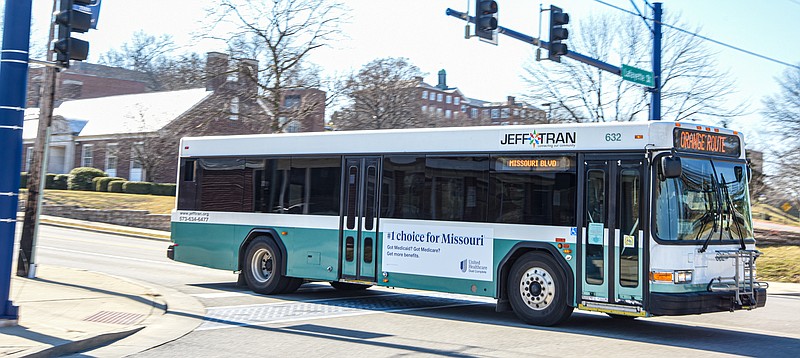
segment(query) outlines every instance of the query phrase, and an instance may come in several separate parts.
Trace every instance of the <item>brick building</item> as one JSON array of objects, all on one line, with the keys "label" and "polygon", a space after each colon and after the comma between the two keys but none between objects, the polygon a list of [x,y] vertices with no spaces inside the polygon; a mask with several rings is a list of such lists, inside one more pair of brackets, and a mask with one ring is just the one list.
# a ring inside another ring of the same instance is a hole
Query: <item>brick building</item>
[{"label": "brick building", "polygon": [[[93,98],[129,94],[143,93],[147,91],[147,79],[145,73],[121,68],[75,61],[71,64],[70,68],[61,72],[59,76],[60,82],[57,86],[56,97],[56,105],[68,100]],[[44,75],[44,66],[29,69],[28,79],[27,108],[38,107],[41,93],[41,85]]]},{"label": "brick building", "polygon": [[544,123],[546,120],[546,112],[540,109],[523,102],[517,102],[513,96],[508,96],[505,102],[492,102],[466,97],[457,87],[449,87],[446,82],[446,71],[443,69],[438,72],[438,82],[435,86],[425,83],[421,77],[417,78],[419,82],[417,86],[419,94],[418,99],[420,107],[423,112],[446,121],[463,125],[470,125],[472,121],[475,125],[490,124],[498,125]]},{"label": "brick building", "polygon": [[[259,87],[253,79],[258,70],[258,63],[253,60],[230,61],[226,54],[213,52],[208,54],[206,69],[206,87],[175,91],[130,94],[65,101],[55,109],[48,158],[48,173],[66,173],[75,167],[88,166],[104,170],[110,176],[122,177],[134,181],[175,182],[179,139],[185,136],[230,135],[261,133],[268,133],[269,110],[258,96]],[[299,118],[280,118],[288,122],[285,131],[322,131],[323,127],[325,91],[315,90],[288,91],[281,100],[286,108],[312,103],[322,103]],[[24,146],[23,159],[27,171],[29,165],[38,124],[38,109],[27,109],[23,133]]]}]

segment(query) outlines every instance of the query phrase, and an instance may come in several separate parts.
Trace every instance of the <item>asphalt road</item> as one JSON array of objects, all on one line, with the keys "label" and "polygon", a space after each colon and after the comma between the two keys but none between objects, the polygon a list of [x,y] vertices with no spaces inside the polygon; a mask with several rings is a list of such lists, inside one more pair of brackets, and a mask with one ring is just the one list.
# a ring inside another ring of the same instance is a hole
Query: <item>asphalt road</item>
[{"label": "asphalt road", "polygon": [[462,296],[416,291],[372,288],[366,291],[345,293],[335,291],[326,284],[305,284],[297,293],[270,297],[255,295],[235,285],[236,276],[232,273],[171,262],[164,256],[167,243],[163,242],[42,226],[38,246],[39,264],[87,269],[135,279],[173,288],[197,298],[207,309],[206,318],[196,330],[180,339],[136,355],[142,357],[235,356],[305,357],[434,355],[464,357],[571,356],[692,356],[725,356],[800,357],[800,295],[770,295],[766,307],[758,310],[683,317],[665,317],[630,320],[613,319],[601,314],[577,312],[563,325],[552,328],[532,327],[520,323],[512,313],[495,313],[493,301]]}]

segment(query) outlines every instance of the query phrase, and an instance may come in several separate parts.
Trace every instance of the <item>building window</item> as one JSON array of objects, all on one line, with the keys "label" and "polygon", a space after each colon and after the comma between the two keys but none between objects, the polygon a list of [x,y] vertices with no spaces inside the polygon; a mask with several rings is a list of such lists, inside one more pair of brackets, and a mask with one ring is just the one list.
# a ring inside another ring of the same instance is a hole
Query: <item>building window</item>
[{"label": "building window", "polygon": [[144,152],[144,145],[141,141],[133,145],[131,151],[131,159],[129,177],[129,181],[141,181],[145,178],[144,174],[143,165],[141,159]]},{"label": "building window", "polygon": [[445,118],[450,119],[452,116],[452,111],[448,109],[448,110],[445,111]]},{"label": "building window", "polygon": [[443,100],[443,94],[439,93],[437,95],[437,100],[438,102],[442,102]]},{"label": "building window", "polygon": [[478,109],[473,108],[472,110],[471,108],[471,112],[470,117],[473,118],[477,118],[478,116]]},{"label": "building window", "polygon": [[429,106],[429,111],[430,113],[434,113],[435,109],[435,107],[431,106],[430,108]]},{"label": "building window", "polygon": [[499,118],[499,109],[491,109],[491,117],[492,119],[496,119]]},{"label": "building window", "polygon": [[93,167],[93,145],[91,144],[83,144],[82,147],[81,166],[84,167]]},{"label": "building window", "polygon": [[230,107],[230,115],[229,119],[232,120],[238,120],[239,118],[239,98],[234,96],[231,100]]},{"label": "building window", "polygon": [[25,159],[26,157],[25,168],[25,172],[29,172],[32,160],[33,151],[33,147],[27,147],[26,150],[26,154]]},{"label": "building window", "polygon": [[452,103],[452,97],[451,95],[447,95],[446,98],[446,103],[448,104]]},{"label": "building window", "polygon": [[118,147],[116,143],[107,145],[106,154],[106,161],[105,172],[111,177],[117,176],[117,173]]},{"label": "building window", "polygon": [[427,109],[427,106],[423,105],[421,108],[421,109],[424,113]]},{"label": "building window", "polygon": [[436,111],[437,116],[441,117],[442,116],[442,112],[443,112],[442,108],[437,108]]},{"label": "building window", "polygon": [[514,117],[519,117],[520,111],[518,109],[514,109],[513,112]]},{"label": "building window", "polygon": [[454,103],[455,105],[459,105],[460,103],[460,97],[456,97],[458,96],[454,97]]},{"label": "building window", "polygon": [[427,99],[428,97],[428,91],[426,90],[425,89],[422,93],[422,99]]},{"label": "building window", "polygon": [[509,118],[509,114],[510,112],[508,108],[504,108],[502,109],[501,110],[501,118]]},{"label": "building window", "polygon": [[295,120],[292,120],[294,121],[289,122],[285,129],[286,134],[287,133],[297,133],[301,131],[301,125],[299,121]]},{"label": "building window", "polygon": [[432,101],[436,100],[435,99],[435,95],[436,95],[432,90],[430,93],[429,99]]},{"label": "building window", "polygon": [[288,109],[299,107],[301,102],[301,96],[299,95],[286,95],[284,101],[284,107]]}]

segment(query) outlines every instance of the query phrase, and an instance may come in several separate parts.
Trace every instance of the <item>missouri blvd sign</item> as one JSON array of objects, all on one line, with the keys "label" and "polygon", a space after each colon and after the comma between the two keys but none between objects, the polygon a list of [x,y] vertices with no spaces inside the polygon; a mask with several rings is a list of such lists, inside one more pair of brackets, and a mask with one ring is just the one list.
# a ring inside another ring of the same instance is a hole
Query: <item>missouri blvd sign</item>
[{"label": "missouri blvd sign", "polygon": [[654,77],[652,72],[647,71],[626,65],[622,65],[621,72],[623,80],[626,80],[635,83],[650,87],[654,87]]}]

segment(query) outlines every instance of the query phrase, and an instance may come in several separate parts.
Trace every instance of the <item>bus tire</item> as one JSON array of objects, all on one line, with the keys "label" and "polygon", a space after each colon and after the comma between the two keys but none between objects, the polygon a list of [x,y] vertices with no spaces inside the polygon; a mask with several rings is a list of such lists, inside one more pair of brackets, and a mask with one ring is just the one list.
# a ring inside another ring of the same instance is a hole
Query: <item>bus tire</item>
[{"label": "bus tire", "polygon": [[342,291],[352,291],[365,290],[372,286],[368,285],[351,283],[335,281],[330,281],[330,285],[337,290]]},{"label": "bus tire", "polygon": [[257,293],[269,295],[282,293],[291,281],[282,274],[280,251],[273,241],[265,236],[259,236],[252,241],[247,247],[245,257],[243,271],[247,285],[251,290]]},{"label": "bus tire", "polygon": [[546,326],[552,326],[561,323],[571,315],[573,308],[567,304],[567,280],[557,263],[548,255],[536,252],[529,252],[517,259],[512,267],[509,275],[508,288],[509,301],[515,314],[523,321],[531,325]]}]

